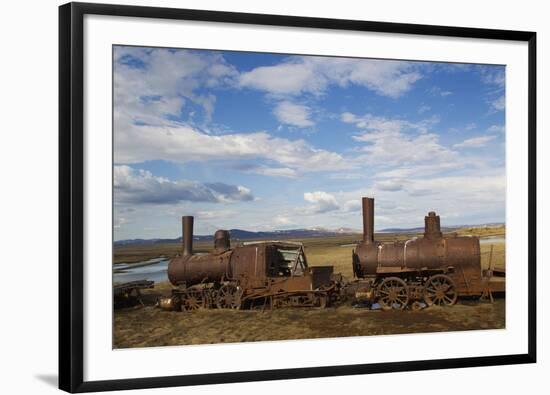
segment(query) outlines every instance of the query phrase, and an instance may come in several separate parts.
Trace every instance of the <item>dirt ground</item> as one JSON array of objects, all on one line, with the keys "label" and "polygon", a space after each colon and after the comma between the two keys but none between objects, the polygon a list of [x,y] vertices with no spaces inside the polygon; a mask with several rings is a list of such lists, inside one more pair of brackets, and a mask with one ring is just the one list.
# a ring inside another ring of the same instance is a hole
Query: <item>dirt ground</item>
[{"label": "dirt ground", "polygon": [[324,309],[302,308],[263,311],[201,310],[190,312],[167,312],[150,306],[121,309],[115,311],[114,348],[144,347],[197,344],[322,338],[450,331],[489,329],[505,328],[505,298],[499,298],[493,304],[471,300],[462,300],[453,307],[431,307],[418,311],[385,311],[356,308],[346,305]]}]

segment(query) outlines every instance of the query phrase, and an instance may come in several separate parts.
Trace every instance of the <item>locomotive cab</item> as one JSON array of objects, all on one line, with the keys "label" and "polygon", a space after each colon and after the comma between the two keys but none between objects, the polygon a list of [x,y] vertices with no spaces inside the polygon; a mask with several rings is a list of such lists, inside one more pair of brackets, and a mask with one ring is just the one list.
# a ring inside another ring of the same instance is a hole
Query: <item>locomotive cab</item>
[{"label": "locomotive cab", "polygon": [[[277,292],[302,291],[314,290],[323,287],[329,287],[331,283],[331,276],[333,272],[333,266],[311,267],[308,265],[305,253],[302,243],[287,241],[269,241],[265,242],[249,242],[235,248],[237,251],[254,247],[258,248],[254,254],[257,260],[254,260],[254,268],[265,267],[265,276],[264,283],[269,288]],[[235,265],[235,273],[242,283],[248,282],[253,279],[244,272],[253,268],[247,268],[247,264],[243,259],[242,263]],[[260,277],[260,273],[256,272],[256,282]],[[250,263],[251,259],[247,259],[246,262]]]},{"label": "locomotive cab", "polygon": [[266,245],[266,271],[268,277],[280,277],[303,276],[307,269],[307,264],[303,248],[301,244],[288,244],[275,243],[270,245]]}]

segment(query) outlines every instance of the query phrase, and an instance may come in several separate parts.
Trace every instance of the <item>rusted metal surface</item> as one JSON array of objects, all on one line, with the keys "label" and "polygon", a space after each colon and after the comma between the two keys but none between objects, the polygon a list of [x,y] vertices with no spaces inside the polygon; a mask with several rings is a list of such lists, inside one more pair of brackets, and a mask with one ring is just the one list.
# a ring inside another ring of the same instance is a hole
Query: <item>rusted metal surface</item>
[{"label": "rusted metal surface", "polygon": [[134,291],[142,289],[149,289],[154,287],[154,281],[146,280],[138,280],[119,284],[115,284],[113,287],[113,292],[114,296],[122,296],[126,294],[132,293]]},{"label": "rusted metal surface", "polygon": [[435,269],[445,269],[463,267],[471,276],[478,277],[481,273],[479,239],[475,237],[448,237],[430,238],[422,237],[409,240],[383,244],[376,242],[372,244],[360,243],[355,250],[356,257],[355,261],[357,266],[355,270],[358,278],[394,270],[401,271],[411,270],[415,271]]},{"label": "rusted metal surface", "polygon": [[265,251],[265,246],[260,244],[258,245],[254,245],[242,246],[233,250],[232,261],[233,274],[232,279],[239,282],[244,289],[253,288],[260,288],[264,286],[266,282]]},{"label": "rusted metal surface", "polygon": [[186,255],[175,257],[170,263],[168,267],[168,278],[173,285],[179,286],[181,285],[188,286],[206,282],[220,281],[222,279],[226,279],[231,277],[231,250],[220,254]]},{"label": "rusted metal surface", "polygon": [[[481,272],[481,259],[479,238],[474,236],[469,237],[445,236],[441,233],[440,218],[433,210],[425,217],[425,227],[423,237],[418,237],[403,241],[397,241],[390,243],[380,243],[373,238],[374,199],[363,197],[363,241],[358,244],[352,256],[353,274],[361,282],[370,282],[378,291],[371,294],[383,307],[403,308],[405,288],[408,297],[407,302],[422,300],[428,304],[451,305],[455,303],[458,296],[473,295],[481,296],[487,289],[504,290],[501,284],[496,283]],[[392,276],[391,297],[388,298],[387,276]],[[401,290],[398,296],[394,295],[397,289]],[[399,283],[395,278],[401,279]]]},{"label": "rusted metal surface", "polygon": [[333,279],[333,266],[316,266],[312,267],[311,266],[312,284],[313,289],[322,288],[325,284],[330,284]]},{"label": "rusted metal surface", "polygon": [[362,197],[363,222],[363,244],[370,244],[374,243],[374,198]]},{"label": "rusted metal surface", "polygon": [[193,250],[192,246],[193,242],[193,226],[194,218],[191,216],[182,216],[182,232],[183,256],[189,256],[193,254]]},{"label": "rusted metal surface", "polygon": [[183,254],[172,259],[168,267],[168,278],[175,287],[171,296],[159,304],[166,309],[194,310],[200,308],[236,309],[241,308],[273,308],[287,306],[310,306],[325,307],[329,299],[329,294],[337,288],[332,266],[320,267],[308,267],[302,243],[274,241],[245,243],[231,248],[229,231],[219,229],[214,236],[214,248],[210,254],[192,254],[192,233],[193,221],[192,217],[182,217],[183,243]]},{"label": "rusted metal surface", "polygon": [[145,289],[149,289],[154,287],[154,281],[144,280],[139,280],[113,285],[113,300],[115,308],[123,307],[127,307],[137,303],[144,305],[141,299],[141,290]]},{"label": "rusted metal surface", "polygon": [[440,227],[440,218],[435,212],[431,211],[425,218],[425,225],[424,238],[429,239],[439,239],[443,237]]},{"label": "rusted metal surface", "polygon": [[214,249],[218,252],[220,252],[225,251],[230,249],[230,235],[228,231],[226,230],[218,230],[215,232],[214,239]]}]

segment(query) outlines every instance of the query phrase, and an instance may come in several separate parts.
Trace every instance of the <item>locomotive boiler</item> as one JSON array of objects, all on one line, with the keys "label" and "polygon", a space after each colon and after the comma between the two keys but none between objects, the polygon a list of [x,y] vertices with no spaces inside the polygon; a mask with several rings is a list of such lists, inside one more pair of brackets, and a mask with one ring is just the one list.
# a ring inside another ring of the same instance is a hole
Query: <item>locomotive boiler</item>
[{"label": "locomotive boiler", "polygon": [[[455,234],[448,236],[441,234],[440,218],[433,210],[424,218],[425,224],[423,236],[406,240],[383,243],[374,240],[374,199],[365,197],[362,199],[363,221],[363,238],[352,254],[353,276],[360,280],[354,285],[361,295],[365,295],[373,302],[378,302],[383,309],[404,309],[411,303],[413,308],[423,302],[429,305],[451,305],[456,303],[458,296],[471,295],[480,295],[491,289],[490,278],[482,274],[479,238],[474,236],[460,237]],[[497,287],[493,290],[503,291]]]},{"label": "locomotive boiler", "polygon": [[182,219],[182,234],[183,252],[170,261],[168,268],[168,279],[175,287],[172,291],[172,297],[160,300],[160,307],[169,310],[194,310],[200,308],[216,308],[223,309],[297,307],[304,306],[325,307],[337,285],[332,278],[333,266],[309,267],[302,244],[288,241],[272,241],[242,243],[231,249],[230,234],[225,230],[215,231],[213,252],[205,254],[193,254],[193,217],[185,215]]}]

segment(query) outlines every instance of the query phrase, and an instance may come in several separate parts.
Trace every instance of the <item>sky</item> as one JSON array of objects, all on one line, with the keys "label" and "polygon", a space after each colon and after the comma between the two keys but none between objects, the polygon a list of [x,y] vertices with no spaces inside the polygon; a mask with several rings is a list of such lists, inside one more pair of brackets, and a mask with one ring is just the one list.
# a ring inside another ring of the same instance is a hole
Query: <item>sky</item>
[{"label": "sky", "polygon": [[505,66],[445,63],[223,51],[117,46],[113,47],[114,239],[149,238],[174,238],[181,235],[181,215],[195,215],[195,234],[211,234],[217,229],[275,230],[300,228],[361,229],[361,196],[375,197],[375,229],[422,226],[427,211],[437,211],[443,225],[479,224],[505,221]]}]

